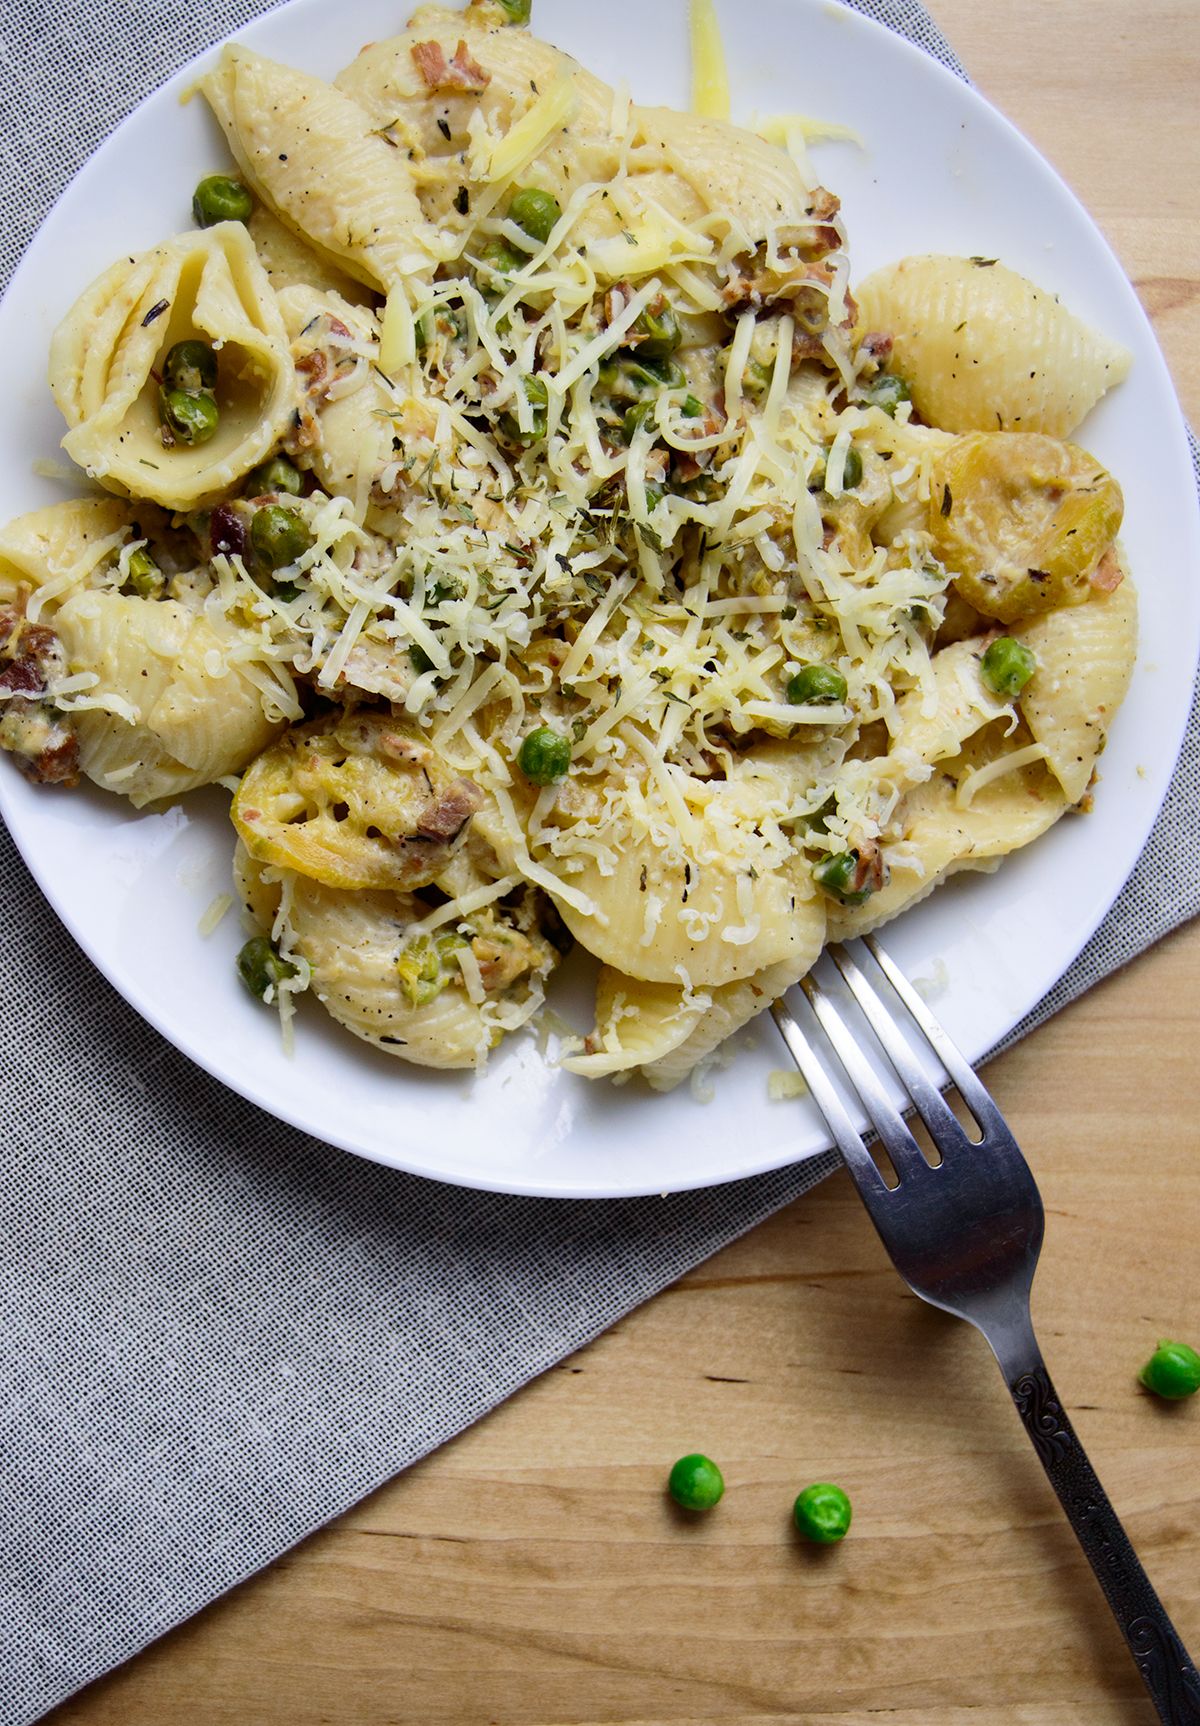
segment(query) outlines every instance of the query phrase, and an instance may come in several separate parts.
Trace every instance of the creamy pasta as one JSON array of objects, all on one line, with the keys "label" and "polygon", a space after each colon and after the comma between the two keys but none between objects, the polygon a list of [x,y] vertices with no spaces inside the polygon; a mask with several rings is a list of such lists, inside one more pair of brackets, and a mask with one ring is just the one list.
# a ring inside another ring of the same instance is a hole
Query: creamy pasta
[{"label": "creamy pasta", "polygon": [[213,783],[230,787],[237,885],[253,932],[238,961],[246,986],[288,1016],[306,991],[353,1034],[419,1065],[469,1068],[536,1013],[572,940],[599,960],[594,1018],[561,1058],[580,1077],[643,1075],[667,1089],[809,969],[827,941],[874,928],[962,869],[987,869],[1087,800],[1092,771],[1134,663],[1137,611],[1119,552],[1120,486],[1069,434],[1129,362],[1046,293],[991,258],[910,257],[854,287],[838,199],[811,179],[799,121],[762,136],[730,126],[708,18],[701,20],[699,113],[640,106],[525,29],[523,0],[472,0],[463,11],[423,6],[397,38],[370,45],[330,84],[232,45],[200,81],[237,166],[196,190],[196,229],[117,264],[86,291],[55,337],[50,368],[68,453],[99,489],[0,531],[0,741],[31,779],[70,785],[82,774],[140,807]]}]

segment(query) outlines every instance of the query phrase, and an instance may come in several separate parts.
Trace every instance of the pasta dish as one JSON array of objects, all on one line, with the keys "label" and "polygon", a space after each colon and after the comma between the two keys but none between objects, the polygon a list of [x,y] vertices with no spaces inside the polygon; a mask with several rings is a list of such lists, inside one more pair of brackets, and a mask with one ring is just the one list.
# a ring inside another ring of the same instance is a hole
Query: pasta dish
[{"label": "pasta dish", "polygon": [[194,228],[115,265],[86,290],[53,337],[49,377],[88,494],[23,516],[0,532],[0,743],[28,778],[63,787],[85,778],[142,809],[216,783],[230,791],[234,877],[247,921],[241,981],[288,1020],[306,992],[357,1037],[429,1067],[470,1068],[542,1009],[552,973],[574,941],[598,960],[594,1022],[565,1044],[562,1066],[589,1079],[638,1072],[667,1090],[809,969],[827,941],[874,929],[960,870],[987,870],[1089,800],[1094,768],[1134,665],[1137,603],[1120,555],[1121,488],[1070,433],[1129,366],[1126,353],[996,258],[914,255],[853,284],[839,199],[813,179],[800,117],[731,125],[706,6],[694,6],[697,112],[641,106],[529,32],[529,0],[471,0],[463,11],[425,5],[396,38],[370,45],[330,84],[233,44],[200,81],[234,161],[195,189]]}]

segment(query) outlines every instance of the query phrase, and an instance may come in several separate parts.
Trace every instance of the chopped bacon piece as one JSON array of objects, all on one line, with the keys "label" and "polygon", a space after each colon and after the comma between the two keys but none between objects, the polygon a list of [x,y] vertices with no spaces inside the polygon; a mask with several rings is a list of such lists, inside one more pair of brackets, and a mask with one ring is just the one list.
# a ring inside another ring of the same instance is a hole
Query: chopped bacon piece
[{"label": "chopped bacon piece", "polygon": [[1090,585],[1101,593],[1110,593],[1115,591],[1125,576],[1121,568],[1114,547],[1110,546],[1099,561],[1089,578]]},{"label": "chopped bacon piece", "polygon": [[[606,325],[612,324],[622,313],[634,297],[634,290],[629,282],[622,281],[609,288],[604,298],[604,312]],[[636,341],[642,339],[631,331],[627,333],[624,339],[625,345],[634,345]]]},{"label": "chopped bacon piece", "polygon": [[821,222],[832,222],[840,212],[840,199],[826,188],[818,185],[813,190],[808,210],[808,214]]},{"label": "chopped bacon piece", "polygon": [[888,873],[882,849],[876,839],[861,841],[856,848],[857,861],[854,875],[847,889],[848,893],[859,893],[867,889],[873,892],[880,891],[887,882]]},{"label": "chopped bacon piece", "polygon": [[490,81],[490,75],[471,55],[464,40],[460,40],[450,63],[452,86],[468,91],[481,92]]},{"label": "chopped bacon piece", "polygon": [[417,69],[428,88],[434,90],[444,87],[447,73],[447,63],[443,48],[437,41],[430,40],[416,43],[411,46],[410,52]]},{"label": "chopped bacon piece", "polygon": [[308,394],[314,394],[318,392],[328,372],[328,359],[320,349],[313,349],[296,362],[296,370],[304,376]]},{"label": "chopped bacon piece", "polygon": [[537,950],[525,935],[515,932],[476,936],[471,942],[472,951],[478,963],[481,981],[486,992],[495,993],[507,988],[537,966],[539,957]]},{"label": "chopped bacon piece", "polygon": [[45,695],[51,677],[66,672],[66,659],[62,645],[54,631],[45,625],[27,623],[18,612],[7,609],[0,612],[0,747],[12,753],[21,772],[35,783],[74,785],[78,780],[78,743],[69,717],[58,712]]},{"label": "chopped bacon piece", "polygon": [[885,365],[891,353],[894,343],[894,336],[881,332],[868,332],[863,336],[860,346],[861,352],[881,366]]},{"label": "chopped bacon piece", "polygon": [[453,55],[448,62],[442,45],[434,39],[412,44],[410,51],[414,63],[427,88],[432,91],[451,90],[478,93],[485,89],[490,80],[490,74],[475,61],[464,40],[460,39]]},{"label": "chopped bacon piece", "polygon": [[482,792],[472,781],[458,777],[422,813],[415,832],[423,839],[445,842],[455,839],[484,801]]}]

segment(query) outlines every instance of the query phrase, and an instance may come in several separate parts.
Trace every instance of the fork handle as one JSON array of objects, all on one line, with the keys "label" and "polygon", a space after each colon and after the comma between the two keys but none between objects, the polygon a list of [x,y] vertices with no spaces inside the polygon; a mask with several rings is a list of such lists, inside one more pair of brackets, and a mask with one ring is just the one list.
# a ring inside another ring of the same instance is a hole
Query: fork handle
[{"label": "fork handle", "polygon": [[1164,1726],[1200,1726],[1200,1676],[1134,1551],[1132,1545],[1062,1407],[1043,1363],[1006,1378],[1013,1400],[1032,1443],[1106,1597]]}]

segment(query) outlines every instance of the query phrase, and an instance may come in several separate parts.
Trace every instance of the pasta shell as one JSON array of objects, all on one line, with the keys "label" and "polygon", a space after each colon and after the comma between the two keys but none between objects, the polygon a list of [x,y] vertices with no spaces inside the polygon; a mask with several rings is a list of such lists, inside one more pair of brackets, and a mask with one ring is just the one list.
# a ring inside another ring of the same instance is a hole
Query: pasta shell
[{"label": "pasta shell", "polygon": [[1016,631],[1019,639],[1036,654],[1037,669],[1020,697],[1021,709],[1033,737],[1045,747],[1047,764],[1061,785],[1068,801],[1075,804],[1085,793],[1096,761],[1105,745],[1108,727],[1128,690],[1136,654],[1137,601],[1132,582],[1126,577],[1112,594],[1098,594],[1085,605],[1047,613]]},{"label": "pasta shell", "polygon": [[832,942],[867,933],[928,896],[943,879],[963,869],[994,869],[1001,857],[1040,836],[1069,806],[1058,783],[1041,760],[1031,761],[985,783],[965,805],[958,794],[969,776],[1029,747],[1032,737],[1022,728],[1007,737],[1005,721],[999,720],[972,735],[955,757],[941,762],[934,776],[908,793],[899,815],[909,860],[904,867],[894,866],[886,884],[860,907],[829,903],[828,937]]},{"label": "pasta shell", "polygon": [[[477,114],[494,136],[505,136],[543,94],[565,76],[571,79],[574,105],[569,132],[553,131],[538,150],[532,178],[522,170],[522,179],[554,192],[563,203],[580,182],[610,180],[617,168],[620,141],[610,135],[614,96],[610,86],[552,46],[523,30],[485,24],[469,13],[430,5],[417,10],[403,34],[366,47],[336,80],[337,86],[354,100],[412,156],[415,187],[426,219],[440,230],[442,250],[456,254],[474,222],[475,211],[458,208],[464,179],[461,154],[468,144],[468,128]],[[461,40],[489,77],[482,92],[430,88],[418,70],[411,51],[417,43],[436,42],[448,62]],[[616,216],[605,231],[617,232],[621,219]]]},{"label": "pasta shell", "polygon": [[335,268],[340,268],[383,293],[404,276],[429,267],[419,239],[420,209],[404,154],[380,137],[370,118],[353,100],[330,84],[234,45],[226,48],[216,69],[202,78],[200,86],[225,133],[233,155],[257,195],[282,222],[297,233]]},{"label": "pasta shell", "polygon": [[935,552],[952,575],[958,592],[982,614],[1008,622],[1058,607],[1084,603],[1092,591],[1092,574],[1120,529],[1124,503],[1119,485],[1097,460],[1081,447],[1039,434],[981,433],[960,437],[938,455],[929,505],[929,526]]},{"label": "pasta shell", "polygon": [[606,964],[627,975],[650,982],[679,983],[686,976],[694,987],[710,987],[749,975],[807,949],[803,909],[813,892],[807,870],[798,857],[780,868],[759,873],[756,879],[716,861],[704,863],[671,860],[651,842],[625,846],[608,875],[593,861],[569,877],[571,886],[590,900],[597,914],[585,915],[563,899],[558,906],[571,934]]},{"label": "pasta shell", "polygon": [[631,978],[604,965],[597,979],[594,1031],[588,1037],[585,1053],[565,1056],[560,1065],[579,1076],[597,1078],[625,1072],[666,1055],[686,1041],[707,1010],[711,997],[705,993],[694,995],[684,990],[681,984],[657,983]]},{"label": "pasta shell", "polygon": [[714,989],[709,1007],[699,1016],[689,1034],[672,1049],[644,1067],[645,1076],[655,1091],[671,1091],[696,1065],[714,1052],[725,1040],[747,1024],[803,976],[818,957],[825,938],[825,914],[822,906],[815,904],[805,910],[809,923],[810,950],[806,958],[802,956],[767,968],[752,977]]},{"label": "pasta shell", "polygon": [[81,768],[100,787],[126,795],[137,808],[240,771],[281,729],[265,717],[259,690],[229,653],[234,637],[172,600],[150,601],[105,590],[74,593],[55,614],[54,626],[65,648],[71,673],[94,672],[98,685],[74,699],[73,717],[79,738]]},{"label": "pasta shell", "polygon": [[928,254],[908,258],[874,273],[856,289],[861,328],[889,333],[895,342],[889,365],[909,383],[917,410],[930,424],[953,432],[1013,430],[1068,436],[1107,390],[1126,377],[1132,358],[1125,348],[1088,328],[1049,293],[998,262]]},{"label": "pasta shell", "polygon": [[74,589],[85,584],[96,564],[130,537],[135,522],[144,527],[148,517],[158,523],[162,520],[152,506],[135,505],[110,496],[61,502],[16,518],[0,531],[0,603],[12,603],[21,588],[32,589],[39,601],[30,613],[49,617],[57,603]]},{"label": "pasta shell", "polygon": [[[291,878],[287,914],[295,948],[312,966],[312,988],[331,1017],[361,1038],[402,1059],[433,1068],[460,1069],[480,1066],[505,1031],[526,1020],[543,999],[543,981],[558,959],[554,949],[545,940],[525,941],[534,965],[495,997],[474,1002],[454,974],[453,953],[446,960],[445,979],[431,998],[415,1004],[401,977],[408,926],[429,911],[427,906],[405,894],[337,890],[297,876]],[[517,934],[509,922],[493,918],[485,926],[499,933]]]},{"label": "pasta shell", "polygon": [[324,257],[282,222],[263,204],[254,209],[247,226],[260,262],[273,288],[279,293],[288,288],[302,286],[318,291],[335,293],[351,304],[360,304],[369,297],[362,284]]},{"label": "pasta shell", "polygon": [[[276,300],[244,225],[225,223],[169,241],[142,257],[115,265],[82,296],[53,337],[50,376],[55,398],[70,428],[62,447],[107,489],[150,499],[171,510],[184,511],[217,499],[279,444],[292,418],[296,394],[288,343]],[[159,376],[165,355],[176,342],[197,338],[218,348],[218,429],[209,442],[164,448],[158,412]]]}]

